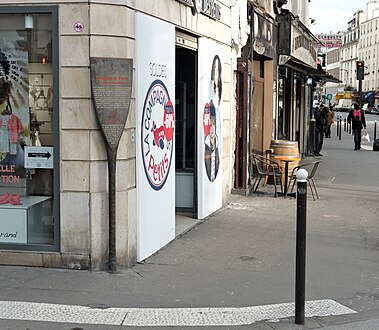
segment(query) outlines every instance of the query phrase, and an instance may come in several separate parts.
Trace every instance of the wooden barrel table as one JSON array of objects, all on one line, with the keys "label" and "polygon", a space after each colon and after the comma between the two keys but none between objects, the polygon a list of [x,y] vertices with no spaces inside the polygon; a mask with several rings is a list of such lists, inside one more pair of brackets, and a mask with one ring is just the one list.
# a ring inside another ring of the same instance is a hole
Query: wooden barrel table
[{"label": "wooden barrel table", "polygon": [[[293,168],[299,164],[299,160],[297,160],[300,157],[299,152],[298,143],[297,141],[279,140],[272,140],[270,146],[272,150],[271,156],[275,161],[275,157],[279,156],[285,156],[289,158],[293,158],[296,159],[296,160],[290,163],[289,166],[289,172],[291,172]],[[279,161],[280,165],[284,168],[284,162]]]}]

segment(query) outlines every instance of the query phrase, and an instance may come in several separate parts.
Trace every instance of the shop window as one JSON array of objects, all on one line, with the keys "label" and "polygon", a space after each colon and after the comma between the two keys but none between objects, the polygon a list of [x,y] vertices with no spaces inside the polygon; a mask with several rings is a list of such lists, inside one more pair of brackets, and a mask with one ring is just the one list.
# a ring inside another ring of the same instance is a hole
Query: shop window
[{"label": "shop window", "polygon": [[53,11],[46,12],[46,6],[42,13],[35,12],[36,8],[32,8],[30,13],[18,12],[25,9],[17,8],[15,13],[10,13],[9,6],[6,13],[1,13],[5,8],[0,9],[0,249],[11,249],[56,250],[58,245],[58,226],[55,215],[54,184],[54,164],[55,156],[53,138],[55,128],[54,119],[57,115],[57,109],[54,108],[53,91],[53,38],[52,28],[53,24]]}]

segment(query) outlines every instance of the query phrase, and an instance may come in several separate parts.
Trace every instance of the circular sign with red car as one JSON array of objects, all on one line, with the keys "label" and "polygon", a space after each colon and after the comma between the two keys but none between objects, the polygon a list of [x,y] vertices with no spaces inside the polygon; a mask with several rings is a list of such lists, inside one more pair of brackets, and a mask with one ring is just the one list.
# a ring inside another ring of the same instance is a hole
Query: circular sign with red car
[{"label": "circular sign with red car", "polygon": [[164,186],[170,171],[173,152],[173,141],[175,126],[174,108],[167,89],[164,83],[160,80],[155,80],[150,86],[146,94],[143,109],[141,127],[141,147],[143,163],[146,176],[151,187],[155,190],[159,190]]}]

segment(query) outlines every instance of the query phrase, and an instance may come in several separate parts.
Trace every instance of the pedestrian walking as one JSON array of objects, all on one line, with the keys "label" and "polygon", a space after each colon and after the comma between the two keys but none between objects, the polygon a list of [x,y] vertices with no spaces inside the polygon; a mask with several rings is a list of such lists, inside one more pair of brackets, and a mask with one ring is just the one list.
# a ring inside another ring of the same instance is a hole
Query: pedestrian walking
[{"label": "pedestrian walking", "polygon": [[327,107],[326,107],[322,105],[318,108],[316,108],[315,116],[316,124],[316,143],[314,153],[315,156],[324,156],[319,152],[321,152],[323,144],[323,140],[327,124]]},{"label": "pedestrian walking", "polygon": [[328,138],[332,137],[331,136],[331,126],[333,125],[334,121],[334,119],[335,115],[333,106],[330,106],[329,110],[327,114],[327,128],[325,137]]},{"label": "pedestrian walking", "polygon": [[361,132],[362,128],[366,128],[366,123],[365,116],[363,112],[359,107],[358,103],[354,103],[353,107],[354,108],[349,111],[349,114],[347,120],[348,124],[349,124],[353,125],[351,127],[353,132],[354,138],[354,150],[360,150],[361,148]]}]

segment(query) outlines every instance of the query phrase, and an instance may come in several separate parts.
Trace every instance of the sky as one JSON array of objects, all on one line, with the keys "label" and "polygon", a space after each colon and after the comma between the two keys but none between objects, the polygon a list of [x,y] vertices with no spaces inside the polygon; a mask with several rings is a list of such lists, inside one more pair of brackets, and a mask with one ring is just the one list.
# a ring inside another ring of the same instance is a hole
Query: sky
[{"label": "sky", "polygon": [[347,30],[347,21],[352,18],[355,12],[360,9],[366,11],[366,3],[370,0],[311,0],[309,4],[309,17],[315,19],[316,23],[313,25],[309,25],[309,28],[313,34],[328,33],[335,33],[343,30]]}]

